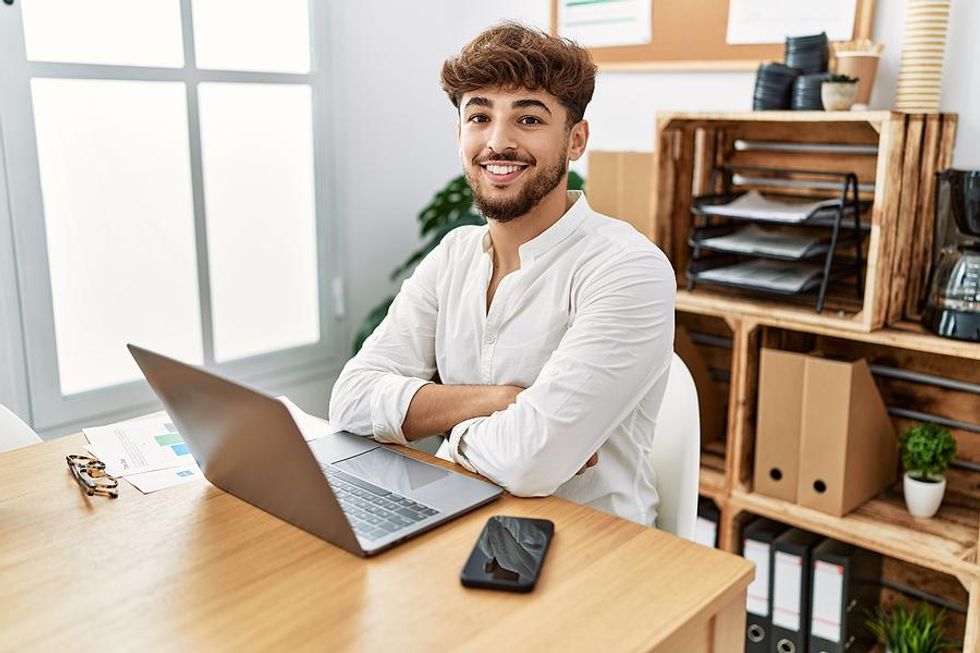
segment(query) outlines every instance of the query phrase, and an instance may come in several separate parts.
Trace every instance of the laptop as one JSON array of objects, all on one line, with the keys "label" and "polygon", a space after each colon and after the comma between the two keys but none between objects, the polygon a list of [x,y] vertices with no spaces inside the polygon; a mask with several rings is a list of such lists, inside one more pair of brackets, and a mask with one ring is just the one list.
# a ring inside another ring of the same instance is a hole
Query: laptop
[{"label": "laptop", "polygon": [[249,503],[358,556],[371,556],[501,496],[500,487],[408,457],[371,439],[342,431],[307,443],[285,405],[274,398],[205,371],[133,345],[127,346],[153,390],[160,398],[198,465],[212,484]]}]

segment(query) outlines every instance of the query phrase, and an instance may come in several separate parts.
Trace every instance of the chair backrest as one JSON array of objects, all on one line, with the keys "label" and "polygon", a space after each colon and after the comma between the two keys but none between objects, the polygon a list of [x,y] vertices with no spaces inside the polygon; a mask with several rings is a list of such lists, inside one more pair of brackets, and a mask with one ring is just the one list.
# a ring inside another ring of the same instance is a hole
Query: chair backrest
[{"label": "chair backrest", "polygon": [[25,423],[15,414],[4,406],[0,404],[0,452],[14,449],[36,443],[41,442],[41,438]]},{"label": "chair backrest", "polygon": [[657,416],[650,460],[656,474],[660,503],[656,525],[660,529],[690,540],[694,539],[697,511],[700,465],[700,423],[697,390],[693,379],[687,367],[678,355],[674,353],[662,405]]}]

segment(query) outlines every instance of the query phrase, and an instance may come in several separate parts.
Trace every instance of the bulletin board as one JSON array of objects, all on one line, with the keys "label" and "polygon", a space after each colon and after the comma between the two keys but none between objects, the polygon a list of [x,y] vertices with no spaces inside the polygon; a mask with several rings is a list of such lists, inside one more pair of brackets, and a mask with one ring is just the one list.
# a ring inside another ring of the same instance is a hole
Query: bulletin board
[{"label": "bulletin board", "polygon": [[[672,70],[737,71],[754,70],[761,61],[783,61],[783,41],[766,44],[727,44],[729,0],[646,0],[652,3],[650,43],[608,47],[590,47],[593,59],[601,70],[668,71]],[[852,39],[870,38],[873,20],[874,0],[856,0]],[[551,34],[558,35],[558,0],[551,0]],[[796,2],[821,0],[790,0]]]}]

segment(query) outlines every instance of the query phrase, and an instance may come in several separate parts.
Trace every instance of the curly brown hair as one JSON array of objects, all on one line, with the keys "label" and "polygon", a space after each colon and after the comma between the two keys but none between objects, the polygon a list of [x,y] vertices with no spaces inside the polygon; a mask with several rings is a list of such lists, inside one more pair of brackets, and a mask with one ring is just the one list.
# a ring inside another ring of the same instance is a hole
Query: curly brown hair
[{"label": "curly brown hair", "polygon": [[586,108],[594,92],[596,68],[588,51],[567,39],[553,37],[546,33],[514,22],[506,22],[489,28],[463,47],[458,56],[446,60],[441,71],[441,86],[457,109],[464,94],[478,89],[497,87],[512,90],[522,88],[532,91],[544,90],[557,98],[567,111],[569,127],[583,119]]}]

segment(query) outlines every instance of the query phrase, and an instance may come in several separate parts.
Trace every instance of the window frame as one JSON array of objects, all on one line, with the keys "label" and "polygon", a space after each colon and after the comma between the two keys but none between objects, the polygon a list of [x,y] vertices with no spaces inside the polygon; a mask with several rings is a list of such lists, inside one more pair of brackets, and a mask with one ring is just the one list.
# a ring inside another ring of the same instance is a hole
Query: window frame
[{"label": "window frame", "polygon": [[[168,68],[27,61],[19,4],[2,7],[0,22],[0,48],[5,55],[0,75],[0,148],[7,163],[6,176],[13,265],[0,262],[4,283],[0,285],[0,300],[16,294],[22,333],[13,333],[7,348],[16,351],[16,340],[22,341],[23,373],[11,369],[12,383],[23,377],[26,387],[18,401],[38,431],[65,432],[84,422],[153,410],[160,404],[143,379],[66,396],[61,394],[55,338],[53,308],[30,81],[34,77],[76,79],[184,82],[186,92],[190,164],[203,347],[205,368],[248,382],[276,386],[335,375],[346,359],[347,323],[334,290],[343,286],[339,228],[332,216],[334,165],[327,143],[333,142],[327,92],[329,88],[325,7],[309,1],[311,68],[306,74],[196,69],[191,0],[180,0],[184,67]],[[312,97],[313,159],[320,342],[219,363],[215,363],[210,290],[198,97],[198,85],[203,82],[309,85]],[[4,254],[4,224],[0,219],[0,254]],[[0,312],[0,326],[13,317]]]}]

